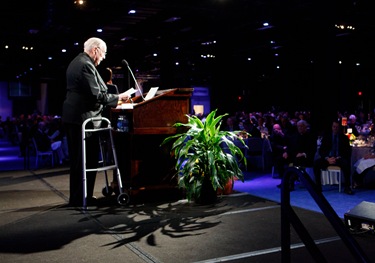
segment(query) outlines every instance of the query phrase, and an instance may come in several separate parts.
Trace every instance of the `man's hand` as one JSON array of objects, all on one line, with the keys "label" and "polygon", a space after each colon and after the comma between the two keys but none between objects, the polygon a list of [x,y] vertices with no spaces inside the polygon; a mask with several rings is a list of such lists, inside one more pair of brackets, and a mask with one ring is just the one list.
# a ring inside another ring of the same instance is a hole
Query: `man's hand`
[{"label": "man's hand", "polygon": [[335,164],[336,164],[336,157],[330,157],[326,159],[330,165]]},{"label": "man's hand", "polygon": [[119,101],[125,101],[129,99],[131,97],[128,95],[124,92],[125,93],[120,93],[119,96]]}]

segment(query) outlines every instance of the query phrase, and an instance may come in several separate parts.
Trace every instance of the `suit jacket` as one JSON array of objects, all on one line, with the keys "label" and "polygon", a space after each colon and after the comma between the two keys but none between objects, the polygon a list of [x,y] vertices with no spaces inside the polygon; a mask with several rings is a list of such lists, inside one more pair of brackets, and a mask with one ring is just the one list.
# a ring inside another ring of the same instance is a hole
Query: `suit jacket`
[{"label": "suit jacket", "polygon": [[283,148],[287,146],[288,142],[286,135],[281,135],[277,133],[273,132],[270,136],[269,138],[272,150],[272,156],[275,158],[282,156],[285,151],[287,151]]},{"label": "suit jacket", "polygon": [[[317,141],[315,135],[308,131],[303,134],[296,132],[288,137],[288,147],[287,152],[290,159],[293,163],[296,166],[313,167],[314,159],[317,148]],[[295,157],[299,153],[304,153],[307,155],[304,157]]]},{"label": "suit jacket", "polygon": [[[347,160],[350,160],[351,156],[351,148],[349,139],[346,135],[339,131],[338,136],[338,155]],[[323,136],[319,150],[319,154],[323,159],[327,157],[330,157],[330,154],[332,147],[333,142],[332,137],[333,137],[332,133],[327,133],[327,135]]]},{"label": "suit jacket", "polygon": [[[108,84],[108,83],[106,84],[108,91],[108,93],[111,94],[119,94],[119,92],[117,86],[118,85],[112,84]],[[111,108],[113,108],[109,105],[108,105],[104,107],[102,114],[102,116],[107,118],[110,119],[111,115]]]},{"label": "suit jacket", "polygon": [[62,121],[65,123],[77,124],[81,125],[86,119],[94,117],[100,117],[104,107],[108,105],[112,107],[117,106],[118,98],[118,94],[109,94],[107,87],[96,68],[92,59],[84,52],[76,56],[69,65],[66,72],[67,88],[67,92],[63,107]]},{"label": "suit jacket", "polygon": [[113,84],[106,84],[108,91],[108,93],[113,94],[119,94],[118,88],[117,85]]}]

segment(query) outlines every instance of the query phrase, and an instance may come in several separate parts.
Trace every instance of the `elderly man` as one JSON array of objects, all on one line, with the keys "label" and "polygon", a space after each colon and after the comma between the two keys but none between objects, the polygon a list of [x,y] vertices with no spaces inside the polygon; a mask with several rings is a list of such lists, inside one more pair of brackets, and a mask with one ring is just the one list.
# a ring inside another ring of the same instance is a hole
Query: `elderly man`
[{"label": "elderly man", "polygon": [[[317,148],[316,138],[314,134],[313,135],[309,129],[310,127],[308,122],[304,120],[299,120],[297,123],[297,131],[290,135],[287,145],[286,153],[284,154],[294,166],[305,168],[313,167],[314,158]],[[297,178],[290,178],[290,190],[294,190],[294,183]]]},{"label": "elderly man", "polygon": [[[82,152],[82,125],[85,120],[89,118],[100,118],[104,107],[107,106],[115,107],[123,100],[127,100],[129,96],[124,93],[118,94],[110,94],[105,83],[102,79],[96,68],[105,57],[107,50],[107,45],[102,39],[96,38],[89,38],[84,44],[83,51],[74,58],[69,65],[66,72],[67,89],[66,98],[63,104],[63,109],[62,120],[66,129],[70,160],[70,195],[69,204],[73,206],[83,206],[83,186],[82,179],[83,175]],[[97,168],[99,155],[99,141],[98,136],[93,133],[86,138],[86,144],[87,168]],[[96,172],[87,172],[87,204],[93,204],[95,200],[93,193],[96,176]],[[101,124],[101,122],[95,124],[98,128]]]}]

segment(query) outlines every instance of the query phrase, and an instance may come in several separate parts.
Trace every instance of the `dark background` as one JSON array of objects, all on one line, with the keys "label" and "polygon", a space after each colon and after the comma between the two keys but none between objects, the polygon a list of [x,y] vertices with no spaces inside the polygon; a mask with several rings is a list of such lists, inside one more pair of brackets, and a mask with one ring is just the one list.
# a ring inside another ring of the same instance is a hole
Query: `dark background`
[{"label": "dark background", "polygon": [[[0,21],[4,27],[1,33],[0,66],[0,79],[32,87],[32,97],[13,98],[15,113],[33,110],[35,98],[38,100],[40,83],[48,83],[48,109],[53,114],[61,114],[61,106],[65,93],[65,71],[69,62],[83,49],[83,42],[92,35],[102,38],[108,45],[107,57],[98,68],[112,67],[115,75],[114,82],[123,90],[133,85],[127,69],[121,62],[125,58],[138,78],[146,78],[145,88],[159,85],[161,89],[196,86],[209,87],[211,95],[211,109],[219,108],[220,112],[285,110],[289,111],[302,110],[312,111],[318,120],[326,115],[333,116],[337,110],[355,112],[362,110],[370,113],[375,106],[373,102],[374,70],[373,64],[375,39],[373,15],[370,1],[323,1],[303,0],[297,1],[193,0],[149,0],[137,1],[115,0],[86,0],[84,5],[78,6],[72,1],[31,1],[11,2],[1,8]],[[138,10],[137,14],[127,14],[131,8]],[[102,28],[103,32],[97,33],[96,28]],[[268,22],[269,26],[264,27],[262,22]],[[22,47],[33,47],[28,51]]]}]

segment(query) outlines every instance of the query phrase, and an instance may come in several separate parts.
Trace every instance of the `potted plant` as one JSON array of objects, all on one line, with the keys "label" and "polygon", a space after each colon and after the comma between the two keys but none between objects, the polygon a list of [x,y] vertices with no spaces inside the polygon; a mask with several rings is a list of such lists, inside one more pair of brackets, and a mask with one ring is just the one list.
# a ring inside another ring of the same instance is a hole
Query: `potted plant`
[{"label": "potted plant", "polygon": [[224,189],[228,182],[237,179],[244,180],[242,171],[238,165],[242,161],[246,166],[246,159],[241,149],[234,143],[236,139],[244,147],[248,147],[239,135],[243,131],[224,131],[220,129],[223,117],[229,114],[225,114],[215,117],[217,110],[213,110],[203,121],[196,116],[192,116],[186,115],[188,119],[188,123],[175,123],[174,126],[183,131],[165,138],[161,145],[174,141],[170,151],[171,155],[176,159],[175,171],[178,176],[178,185],[185,190],[187,197],[189,201],[193,200],[200,203],[206,203],[216,201],[217,189]]}]

